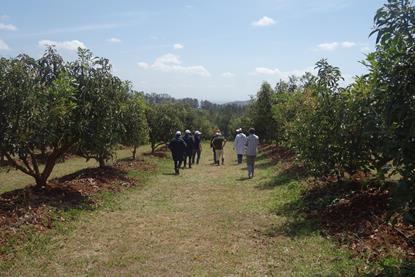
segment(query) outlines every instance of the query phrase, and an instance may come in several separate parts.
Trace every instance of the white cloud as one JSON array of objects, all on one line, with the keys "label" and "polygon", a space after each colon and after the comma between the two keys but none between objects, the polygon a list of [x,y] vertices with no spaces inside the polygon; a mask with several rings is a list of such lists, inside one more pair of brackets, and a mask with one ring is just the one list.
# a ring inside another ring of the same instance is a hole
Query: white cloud
[{"label": "white cloud", "polygon": [[5,15],[0,15],[0,20],[5,20],[9,19],[9,16]]},{"label": "white cloud", "polygon": [[18,29],[15,25],[9,24],[0,23],[0,30],[15,31]]},{"label": "white cloud", "polygon": [[273,76],[279,79],[286,80],[288,80],[288,77],[293,75],[296,76],[301,76],[305,74],[307,72],[312,72],[316,71],[311,67],[307,67],[309,68],[299,70],[283,71],[277,68],[273,69],[264,67],[256,67],[255,70],[254,75],[260,75]]},{"label": "white cloud", "polygon": [[323,43],[318,45],[317,47],[320,49],[328,51],[332,51],[338,48],[339,46],[338,42],[334,42],[330,43]]},{"label": "white cloud", "polygon": [[153,64],[149,64],[145,62],[139,62],[138,65],[141,68],[146,69],[150,69],[163,72],[174,72],[200,76],[203,77],[210,77],[210,73],[204,66],[200,65],[190,66],[186,66],[182,65],[182,61],[181,61],[179,56],[169,53],[156,58]]},{"label": "white cloud", "polygon": [[265,16],[263,16],[263,17],[256,21],[252,22],[252,25],[255,26],[267,26],[272,25],[276,23],[275,20],[269,17]]},{"label": "white cloud", "polygon": [[107,40],[107,41],[111,43],[121,43],[121,39],[113,37]]},{"label": "white cloud", "polygon": [[351,48],[357,45],[355,44],[357,43],[346,41],[345,41],[340,44],[342,48]]},{"label": "white cloud", "polygon": [[140,62],[139,61],[138,66],[145,69],[149,68],[149,64],[145,62]]},{"label": "white cloud", "polygon": [[179,49],[183,49],[184,47],[185,46],[179,43],[177,43],[173,45],[174,49],[179,50]]},{"label": "white cloud", "polygon": [[235,77],[235,74],[230,72],[224,72],[226,73],[222,73],[221,76],[225,78],[231,78]]},{"label": "white cloud", "polygon": [[354,42],[345,41],[343,42],[338,42],[322,43],[317,46],[319,49],[327,51],[333,51],[340,48],[351,48],[356,46],[356,43]]},{"label": "white cloud", "polygon": [[8,45],[4,41],[0,39],[0,51],[3,50],[9,50],[10,49]]},{"label": "white cloud", "polygon": [[86,48],[85,44],[82,42],[78,40],[66,41],[60,41],[42,40],[38,42],[39,47],[54,46],[58,49],[63,49],[72,51],[76,51],[79,48]]}]

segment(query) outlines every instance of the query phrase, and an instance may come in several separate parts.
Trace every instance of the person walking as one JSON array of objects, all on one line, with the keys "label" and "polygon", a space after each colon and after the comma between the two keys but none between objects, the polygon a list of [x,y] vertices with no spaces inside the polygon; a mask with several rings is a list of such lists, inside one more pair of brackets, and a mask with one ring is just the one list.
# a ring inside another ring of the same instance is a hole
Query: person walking
[{"label": "person walking", "polygon": [[181,132],[177,131],[174,138],[169,142],[168,147],[171,150],[174,163],[174,169],[177,176],[180,172],[180,168],[185,154],[186,146],[187,146],[185,142],[181,137]]},{"label": "person walking", "polygon": [[257,149],[259,140],[259,136],[255,135],[255,129],[250,127],[249,132],[249,136],[247,137],[245,145],[246,145],[246,155],[248,174],[248,178],[250,179],[254,177],[254,173],[255,161],[257,153]]},{"label": "person walking", "polygon": [[238,164],[241,164],[243,160],[243,156],[245,153],[245,147],[246,141],[247,139],[245,134],[243,133],[241,128],[240,128],[236,130],[236,132],[237,134],[234,141],[234,150],[236,151],[237,155],[237,160]]},{"label": "person walking", "polygon": [[196,160],[196,165],[197,163],[198,165],[200,160],[202,147],[201,142],[201,136],[202,134],[199,130],[195,131],[194,142],[193,147],[193,151],[192,162],[194,165]]},{"label": "person walking", "polygon": [[186,166],[188,160],[188,167],[191,168],[192,164],[192,160],[194,145],[194,139],[192,135],[190,130],[186,130],[183,139],[185,142],[187,146],[186,147],[184,162],[184,169]]},{"label": "person walking", "polygon": [[217,164],[216,155],[215,149],[213,144],[213,140],[215,139],[217,135],[220,131],[218,128],[215,132],[215,133],[211,139],[210,144],[210,146],[213,152],[213,164]]},{"label": "person walking", "polygon": [[226,144],[226,140],[223,135],[219,132],[218,132],[212,142],[213,147],[215,150],[216,161],[216,165],[220,166],[220,160],[222,163],[223,166],[224,164],[224,147]]}]

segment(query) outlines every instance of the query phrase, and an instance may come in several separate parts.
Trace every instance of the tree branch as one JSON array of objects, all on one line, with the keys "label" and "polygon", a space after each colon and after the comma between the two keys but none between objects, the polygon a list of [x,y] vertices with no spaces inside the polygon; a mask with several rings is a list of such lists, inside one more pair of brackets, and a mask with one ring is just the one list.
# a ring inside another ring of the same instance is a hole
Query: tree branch
[{"label": "tree branch", "polygon": [[36,174],[36,175],[40,175],[40,173],[37,161],[34,153],[30,150],[29,149],[29,153],[31,157],[33,167]]},{"label": "tree branch", "polygon": [[14,159],[13,159],[9,153],[5,152],[4,153],[4,154],[10,163],[17,169],[23,172],[28,175],[32,176],[32,177],[36,178],[36,176],[33,171],[28,170],[28,169],[21,165]]}]

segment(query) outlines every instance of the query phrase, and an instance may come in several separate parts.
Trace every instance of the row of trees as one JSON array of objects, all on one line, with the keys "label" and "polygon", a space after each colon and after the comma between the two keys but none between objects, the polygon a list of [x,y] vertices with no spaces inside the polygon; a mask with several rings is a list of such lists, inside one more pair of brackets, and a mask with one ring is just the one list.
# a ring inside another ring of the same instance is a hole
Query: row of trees
[{"label": "row of trees", "polygon": [[336,175],[341,179],[346,173],[353,174],[358,171],[376,173],[381,180],[389,174],[400,174],[405,182],[413,184],[415,180],[415,9],[410,0],[389,0],[387,4],[378,10],[374,19],[375,26],[371,35],[376,35],[376,50],[368,55],[364,63],[368,69],[368,74],[356,78],[353,84],[343,88],[338,83],[343,79],[339,69],[331,65],[324,59],[316,63],[317,75],[307,74],[300,78],[292,77],[287,81],[279,81],[274,89],[269,84],[264,83],[248,110],[249,122],[255,126],[260,136],[267,141],[274,141],[295,150],[300,160],[314,173],[319,176]]},{"label": "row of trees", "polygon": [[15,58],[0,58],[0,155],[2,160],[6,158],[11,165],[34,178],[38,187],[44,186],[52,172],[55,165],[67,153],[73,153],[89,159],[96,159],[102,168],[112,156],[116,147],[120,144],[132,148],[132,155],[135,159],[138,146],[150,142],[153,153],[160,146],[166,144],[177,130],[189,129],[194,131],[199,130],[209,138],[217,127],[227,131],[230,119],[242,113],[242,109],[234,105],[221,106],[204,101],[210,108],[201,108],[198,100],[189,98],[177,100],[165,94],[146,94],[132,90],[131,83],[123,81],[112,73],[109,61],[104,58],[94,57],[89,50],[79,49],[76,61],[66,62],[51,46],[39,60],[26,55],[20,55]]},{"label": "row of trees", "polygon": [[58,160],[66,153],[71,152],[76,153],[88,159],[96,159],[102,167],[110,157],[115,146],[120,143],[135,147],[146,142],[148,129],[145,118],[144,99],[142,95],[131,90],[131,85],[115,76],[111,72],[111,65],[107,59],[94,57],[90,51],[80,49],[76,61],[66,63],[54,48],[49,48],[40,59],[34,59],[26,55],[20,55],[15,58],[0,58],[0,151],[14,167],[31,176],[36,180],[37,186],[44,186]]},{"label": "row of trees", "polygon": [[168,142],[173,134],[178,130],[188,129],[193,131],[200,130],[205,138],[210,138],[217,129],[220,129],[223,134],[228,137],[232,137],[236,129],[240,127],[238,119],[243,116],[245,108],[237,105],[229,104],[222,105],[216,104],[206,101],[202,101],[200,107],[197,99],[192,99],[188,98],[182,99],[175,99],[167,95],[151,94],[153,95],[145,95],[148,102],[147,118],[149,127],[149,132],[150,144],[153,152],[160,146]]}]

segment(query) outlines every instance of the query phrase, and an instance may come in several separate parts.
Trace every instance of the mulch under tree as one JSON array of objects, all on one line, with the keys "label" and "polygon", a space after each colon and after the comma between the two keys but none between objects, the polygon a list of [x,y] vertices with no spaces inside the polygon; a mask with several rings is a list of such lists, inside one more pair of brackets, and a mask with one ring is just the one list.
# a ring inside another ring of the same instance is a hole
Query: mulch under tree
[{"label": "mulch under tree", "polygon": [[116,162],[112,167],[96,168],[87,168],[62,177],[50,180],[46,186],[39,189],[35,189],[31,185],[25,188],[12,191],[0,195],[0,246],[5,243],[10,236],[17,233],[21,227],[29,225],[40,231],[44,231],[53,227],[54,220],[60,220],[64,221],[65,219],[55,217],[57,211],[72,207],[80,207],[94,209],[98,204],[93,196],[103,191],[121,192],[127,188],[133,187],[139,185],[139,181],[127,176],[128,171],[135,170],[150,172],[156,171],[156,165],[142,160],[124,160]]}]

